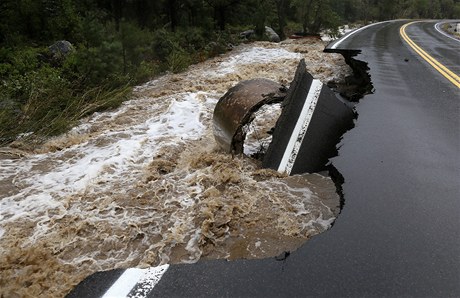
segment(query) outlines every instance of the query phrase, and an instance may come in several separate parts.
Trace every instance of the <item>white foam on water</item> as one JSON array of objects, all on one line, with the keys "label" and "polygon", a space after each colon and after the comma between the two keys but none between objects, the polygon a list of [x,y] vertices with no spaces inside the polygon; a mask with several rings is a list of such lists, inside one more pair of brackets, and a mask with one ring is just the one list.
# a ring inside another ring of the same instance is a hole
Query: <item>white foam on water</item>
[{"label": "white foam on water", "polygon": [[298,53],[294,53],[282,48],[271,48],[253,47],[248,50],[238,54],[230,57],[226,61],[222,62],[214,72],[218,76],[223,76],[227,74],[233,73],[237,71],[239,65],[256,64],[273,63],[278,60],[291,59],[300,59],[303,57]]},{"label": "white foam on water", "polygon": [[[50,209],[62,206],[61,198],[87,190],[91,186],[98,185],[99,189],[105,187],[98,183],[127,179],[135,182],[137,177],[129,173],[133,168],[142,169],[146,163],[165,142],[159,143],[161,138],[168,138],[168,142],[177,144],[182,141],[197,139],[203,134],[206,128],[200,121],[200,115],[206,107],[206,103],[197,99],[197,94],[180,94],[170,100],[168,110],[159,117],[149,118],[143,122],[131,127],[123,127],[118,130],[109,130],[99,137],[108,143],[102,146],[90,141],[60,151],[37,155],[22,159],[1,160],[1,167],[2,171],[0,178],[5,179],[12,178],[17,182],[18,187],[26,185],[16,194],[9,197],[3,197],[0,201],[0,220],[4,223],[24,216],[33,217]],[[106,117],[111,121],[122,112],[118,111],[113,113],[107,113]],[[129,105],[135,105],[137,101],[129,101],[120,110],[125,112]],[[83,128],[88,129],[90,123],[86,123],[74,130],[78,130]],[[96,114],[95,118],[100,118],[102,114]],[[216,99],[208,99],[214,103]]]}]

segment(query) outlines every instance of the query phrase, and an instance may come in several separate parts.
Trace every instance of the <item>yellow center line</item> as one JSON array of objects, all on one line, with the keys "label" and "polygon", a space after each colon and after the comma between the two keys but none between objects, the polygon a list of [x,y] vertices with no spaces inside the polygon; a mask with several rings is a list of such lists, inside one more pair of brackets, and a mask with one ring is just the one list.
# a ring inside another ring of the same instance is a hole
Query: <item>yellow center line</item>
[{"label": "yellow center line", "polygon": [[400,34],[401,36],[413,50],[417,53],[433,67],[457,87],[460,88],[460,77],[446,67],[434,58],[427,53],[421,48],[411,39],[407,35],[405,29],[410,25],[417,22],[412,22],[404,25],[400,28]]}]

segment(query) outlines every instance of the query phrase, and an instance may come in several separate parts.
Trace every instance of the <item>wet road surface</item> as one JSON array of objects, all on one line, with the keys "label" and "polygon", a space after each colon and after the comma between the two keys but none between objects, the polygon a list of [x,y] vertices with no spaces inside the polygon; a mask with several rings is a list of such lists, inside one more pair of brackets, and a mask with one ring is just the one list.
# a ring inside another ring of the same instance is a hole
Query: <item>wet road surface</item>
[{"label": "wet road surface", "polygon": [[[331,161],[345,179],[343,186],[345,204],[341,214],[332,229],[315,237],[298,250],[284,258],[256,260],[225,261],[221,260],[199,262],[193,265],[171,265],[148,297],[186,296],[190,297],[207,296],[231,297],[244,296],[274,297],[299,296],[355,297],[360,296],[414,296],[435,297],[458,296],[460,292],[460,185],[460,90],[415,53],[399,35],[400,28],[406,21],[394,21],[374,25],[343,39],[335,50],[361,50],[355,58],[368,63],[374,93],[363,98],[356,108],[359,115],[354,129],[346,133],[342,141],[338,156]],[[406,31],[409,37],[458,75],[458,56],[460,44],[431,30],[435,22],[411,24]],[[87,284],[75,293],[76,297],[91,296],[91,286]],[[121,274],[113,271],[103,275]]]}]

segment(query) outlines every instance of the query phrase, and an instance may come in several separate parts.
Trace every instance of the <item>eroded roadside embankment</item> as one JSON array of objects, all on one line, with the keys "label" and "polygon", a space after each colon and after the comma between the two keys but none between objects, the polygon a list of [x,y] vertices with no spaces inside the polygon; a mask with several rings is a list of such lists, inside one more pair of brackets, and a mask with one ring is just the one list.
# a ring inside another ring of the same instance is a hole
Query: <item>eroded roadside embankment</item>
[{"label": "eroded roadside embankment", "polygon": [[345,77],[345,79],[340,82],[329,82],[328,85],[330,87],[350,102],[359,102],[359,100],[367,94],[372,94],[374,88],[370,77],[368,63],[353,58],[360,54],[360,50],[327,49],[326,49],[324,53],[336,53],[341,55],[344,57],[345,61],[351,68],[353,73]]},{"label": "eroded roadside embankment", "polygon": [[325,43],[317,40],[304,39],[277,44],[256,43],[239,47],[231,53],[194,66],[184,73],[166,75],[137,88],[135,98],[114,111],[94,114],[69,133],[53,140],[33,152],[4,150],[0,164],[0,294],[6,297],[61,297],[85,277],[96,271],[127,267],[145,267],[163,263],[194,262],[201,258],[257,258],[274,256],[283,251],[296,249],[307,239],[329,228],[339,212],[339,200],[334,183],[328,175],[310,174],[287,177],[272,171],[261,170],[258,162],[246,156],[229,156],[216,148],[211,129],[212,111],[219,97],[239,81],[259,77],[270,79],[287,85],[291,80],[299,60],[305,57],[309,73],[325,82],[334,81],[339,83],[351,73],[342,56],[322,53]]},{"label": "eroded roadside embankment", "polygon": [[[352,105],[357,104],[365,95],[373,93],[374,89],[369,71],[368,63],[358,60],[354,58],[362,52],[359,50],[351,50],[325,49],[324,53],[333,53],[340,54],[344,57],[345,61],[352,69],[352,74],[345,77],[343,81],[337,82],[332,81],[328,83],[328,86],[350,103]],[[340,198],[340,209],[341,211],[345,204],[345,199],[342,186],[345,181],[345,177],[337,170],[332,163],[327,166],[329,175],[336,185],[337,193]],[[354,109],[355,117],[355,122],[359,115]],[[348,129],[353,129],[354,125]]]}]

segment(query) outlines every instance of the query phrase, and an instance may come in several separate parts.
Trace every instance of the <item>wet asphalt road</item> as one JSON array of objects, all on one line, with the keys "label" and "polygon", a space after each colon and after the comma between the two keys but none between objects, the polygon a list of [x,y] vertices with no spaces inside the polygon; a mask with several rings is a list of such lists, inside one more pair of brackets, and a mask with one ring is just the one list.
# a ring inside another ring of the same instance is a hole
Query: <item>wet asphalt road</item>
[{"label": "wet asphalt road", "polygon": [[[284,260],[203,261],[193,265],[172,265],[151,293],[152,297],[244,296],[275,297],[311,296],[340,297],[394,297],[398,296],[437,297],[460,296],[460,90],[416,54],[400,37],[399,30],[404,21],[377,24],[354,34],[340,43],[336,49],[362,50],[355,59],[367,62],[375,92],[362,98],[356,108],[359,115],[355,128],[344,135],[338,157],[333,159],[333,164],[345,178],[343,188],[345,203],[343,210],[332,229],[312,239]],[[407,28],[407,34],[426,51],[459,75],[460,43],[438,34],[433,28],[435,22],[414,24]]]}]

